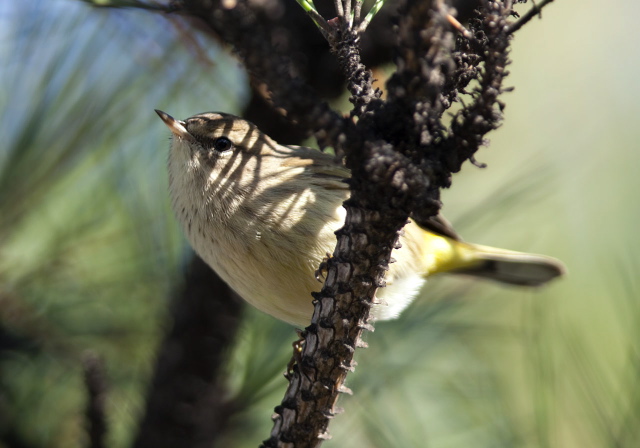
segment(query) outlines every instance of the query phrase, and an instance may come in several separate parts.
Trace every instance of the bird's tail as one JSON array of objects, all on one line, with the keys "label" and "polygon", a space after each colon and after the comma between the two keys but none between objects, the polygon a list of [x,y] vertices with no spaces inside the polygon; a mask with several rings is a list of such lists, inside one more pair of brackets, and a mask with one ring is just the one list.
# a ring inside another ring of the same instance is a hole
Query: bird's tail
[{"label": "bird's tail", "polygon": [[448,271],[449,272],[490,279],[503,283],[524,286],[540,286],[565,273],[566,269],[562,262],[551,257],[518,252],[484,246],[465,243],[458,243],[465,245],[472,254],[473,262],[466,266]]}]

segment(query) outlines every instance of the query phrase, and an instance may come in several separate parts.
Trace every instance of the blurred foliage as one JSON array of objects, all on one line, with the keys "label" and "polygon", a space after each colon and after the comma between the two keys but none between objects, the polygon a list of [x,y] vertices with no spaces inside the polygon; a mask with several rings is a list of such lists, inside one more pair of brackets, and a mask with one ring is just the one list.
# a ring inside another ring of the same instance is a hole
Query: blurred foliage
[{"label": "blurred foliage", "polygon": [[[82,351],[90,349],[105,358],[111,384],[109,412],[114,446],[122,446],[131,436],[141,404],[141,392],[149,373],[159,335],[164,330],[166,299],[180,281],[180,263],[186,248],[170,212],[166,191],[165,160],[168,135],[152,109],[160,106],[179,116],[193,111],[192,107],[238,110],[245,95],[239,66],[216,47],[209,48],[181,38],[181,30],[160,16],[136,11],[97,10],[73,1],[27,1],[1,5],[1,60],[0,133],[3,137],[0,161],[0,434],[5,432],[31,446],[74,446],[81,440],[85,396],[81,372]],[[213,75],[221,89],[215,93],[206,86]],[[181,86],[189,86],[189,92],[176,98]]]},{"label": "blurred foliage", "polygon": [[[371,347],[356,354],[360,365],[348,380],[355,396],[340,399],[347,412],[334,420],[331,430],[336,446],[382,447],[632,447],[637,444],[640,416],[640,369],[639,240],[635,226],[640,217],[635,194],[640,189],[637,116],[639,111],[638,59],[624,56],[635,52],[632,19],[640,6],[625,0],[626,15],[600,10],[594,0],[576,6],[569,0],[547,8],[544,20],[530,24],[516,36],[509,81],[518,89],[507,97],[506,123],[478,158],[490,166],[485,171],[467,167],[444,196],[445,212],[469,241],[558,256],[569,265],[569,277],[541,291],[529,292],[446,278],[431,280],[421,299],[398,321],[381,323],[367,337]],[[246,98],[246,80],[237,63],[216,45],[162,15],[133,9],[92,8],[79,1],[24,1],[0,3],[0,133],[4,141],[0,149],[0,446],[71,447],[84,444],[83,413],[86,398],[81,373],[82,354],[88,349],[104,357],[109,383],[110,447],[128,446],[136,426],[156,346],[167,325],[166,300],[180,282],[182,261],[188,252],[167,202],[165,167],[168,133],[152,111],[158,107],[180,118],[211,109],[238,112]],[[254,446],[270,432],[272,408],[279,403],[286,384],[282,376],[295,335],[290,327],[250,310],[227,369],[229,389],[244,410],[235,416],[222,446]],[[583,34],[589,28],[610,30],[597,38]]]}]

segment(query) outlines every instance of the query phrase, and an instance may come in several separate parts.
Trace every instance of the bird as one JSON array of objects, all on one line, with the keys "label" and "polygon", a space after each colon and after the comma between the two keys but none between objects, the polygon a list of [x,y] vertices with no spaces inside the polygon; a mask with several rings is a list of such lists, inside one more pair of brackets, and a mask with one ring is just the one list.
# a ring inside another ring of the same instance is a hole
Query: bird
[{"label": "bird", "polygon": [[[336,245],[335,232],[342,227],[346,213],[342,204],[349,196],[350,171],[331,155],[309,147],[278,144],[251,122],[230,114],[219,112],[201,113],[179,121],[163,111],[155,110],[172,134],[168,160],[169,191],[173,210],[195,252],[244,300],[261,311],[292,325],[304,327],[310,323],[313,310],[311,293],[319,291],[322,286],[315,277],[318,267]],[[555,258],[466,243],[443,216],[437,215],[425,223],[418,224],[410,220],[399,237],[400,247],[391,253],[396,262],[390,264],[385,280],[386,286],[378,289],[371,316],[374,321],[396,319],[418,295],[428,277],[443,273],[463,274],[519,286],[540,286],[564,274],[565,266]]]}]

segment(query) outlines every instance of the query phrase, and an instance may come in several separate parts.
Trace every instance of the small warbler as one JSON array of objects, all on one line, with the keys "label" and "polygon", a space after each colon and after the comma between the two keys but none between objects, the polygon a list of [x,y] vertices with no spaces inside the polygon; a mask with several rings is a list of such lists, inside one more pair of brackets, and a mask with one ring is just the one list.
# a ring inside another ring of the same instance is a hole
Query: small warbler
[{"label": "small warbler", "polygon": [[[346,212],[341,205],[350,193],[344,180],[350,176],[349,170],[337,163],[333,156],[307,147],[279,145],[247,120],[223,113],[202,113],[180,121],[161,111],[155,110],[173,134],[168,162],[169,185],[173,208],[192,246],[202,259],[245,300],[257,308],[281,320],[302,327],[309,324],[313,310],[311,292],[321,290],[314,274],[326,254],[332,252],[336,242],[334,232],[342,226]],[[510,284],[529,286],[540,286],[565,272],[562,263],[552,258],[464,243],[444,218],[437,216],[423,227],[411,222],[405,226],[400,242],[402,247],[393,252],[394,260],[386,276],[387,286],[376,291],[381,303],[374,305],[371,316],[376,320],[394,319],[411,303],[429,276],[444,272],[467,274]]]}]

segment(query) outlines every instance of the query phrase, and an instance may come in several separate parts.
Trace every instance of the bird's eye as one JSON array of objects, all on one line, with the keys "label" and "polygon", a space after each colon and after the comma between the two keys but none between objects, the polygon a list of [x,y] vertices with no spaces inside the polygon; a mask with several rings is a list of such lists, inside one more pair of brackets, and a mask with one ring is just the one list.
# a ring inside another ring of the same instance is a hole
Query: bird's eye
[{"label": "bird's eye", "polygon": [[232,142],[226,137],[220,137],[215,139],[213,143],[213,147],[216,151],[220,152],[224,152],[229,150],[232,146]]}]

